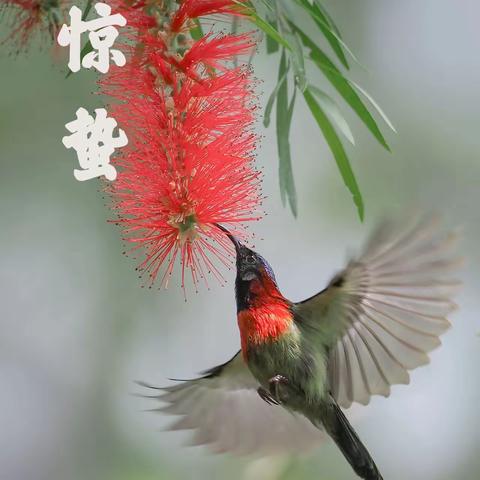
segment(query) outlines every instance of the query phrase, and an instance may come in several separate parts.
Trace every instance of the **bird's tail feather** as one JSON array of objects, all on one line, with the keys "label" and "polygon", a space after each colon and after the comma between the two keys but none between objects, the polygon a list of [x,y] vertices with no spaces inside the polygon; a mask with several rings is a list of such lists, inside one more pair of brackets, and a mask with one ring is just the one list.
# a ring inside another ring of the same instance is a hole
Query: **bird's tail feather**
[{"label": "bird's tail feather", "polygon": [[358,437],[353,428],[333,398],[327,408],[328,412],[327,415],[322,415],[324,427],[342,452],[345,457],[359,477],[365,480],[384,480],[369,453]]}]

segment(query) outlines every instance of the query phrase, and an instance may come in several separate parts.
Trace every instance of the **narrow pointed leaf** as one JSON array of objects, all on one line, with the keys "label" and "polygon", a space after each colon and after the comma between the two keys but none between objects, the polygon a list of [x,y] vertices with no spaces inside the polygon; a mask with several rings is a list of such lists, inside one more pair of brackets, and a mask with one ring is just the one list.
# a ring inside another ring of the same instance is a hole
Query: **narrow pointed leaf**
[{"label": "narrow pointed leaf", "polygon": [[368,92],[355,82],[349,79],[349,83],[353,85],[357,90],[365,96],[376,110],[378,113],[393,132],[397,133],[397,132],[394,126],[390,120],[385,113],[378,104]]},{"label": "narrow pointed leaf", "polygon": [[[279,43],[272,38],[272,37],[267,35],[266,38],[266,48],[267,54],[272,54],[278,51],[279,49]],[[272,24],[273,28],[277,29],[277,24],[275,20],[271,20],[270,23]]]},{"label": "narrow pointed leaf", "polygon": [[354,54],[341,38],[330,25],[328,20],[317,5],[311,5],[308,0],[295,0],[297,4],[303,7],[312,18],[315,23],[325,37],[335,53],[345,68],[349,69],[349,65],[346,57],[344,53],[344,50],[348,52],[355,62],[359,63]]},{"label": "narrow pointed leaf", "polygon": [[[93,51],[93,47],[90,41],[91,40],[88,40],[83,47],[80,53],[80,56],[81,60],[89,53],[92,51]],[[70,69],[67,73],[65,78],[67,78],[73,73]]]},{"label": "narrow pointed leaf", "polygon": [[[198,18],[197,18],[195,19],[194,20],[194,27],[190,29],[190,34],[193,40],[199,40],[204,37],[204,33],[201,24]],[[234,22],[236,18],[237,17],[234,17]]]},{"label": "narrow pointed leaf", "polygon": [[292,48],[288,41],[266,20],[260,17],[255,10],[243,2],[234,0],[236,4],[244,7],[243,13],[247,16],[247,18],[267,35],[279,44],[280,44],[289,50],[292,50]]},{"label": "narrow pointed leaf", "polygon": [[[277,96],[276,120],[277,136],[277,143],[279,158],[279,174],[280,192],[283,205],[285,206],[287,200],[294,216],[297,217],[297,202],[296,193],[291,162],[291,156],[289,140],[289,134],[295,99],[295,92],[289,106],[288,99],[288,83],[286,78],[287,64],[285,50],[283,50],[278,73],[279,85],[280,85]],[[280,82],[282,76],[285,80]]]},{"label": "narrow pointed leaf", "polygon": [[[233,16],[231,26],[231,31],[232,35],[237,35],[238,31],[239,23],[239,17],[237,16]],[[237,66],[239,61],[238,56],[233,57],[233,65],[236,69]],[[249,64],[250,66],[250,62],[249,60]],[[252,55],[253,51],[251,54]]]},{"label": "narrow pointed leaf", "polygon": [[303,92],[307,85],[304,57],[301,41],[296,33],[291,31],[288,25],[282,27],[282,22],[280,21],[280,28],[283,35],[288,41],[292,48],[288,53],[293,69],[295,85]]},{"label": "narrow pointed leaf", "polygon": [[298,33],[300,38],[305,46],[310,49],[310,58],[322,72],[333,86],[356,113],[380,144],[390,152],[390,147],[389,147],[375,120],[353,87],[336,66],[324,52],[313,43],[310,39],[301,29],[291,22],[292,28]]},{"label": "narrow pointed leaf", "polygon": [[328,12],[327,11],[320,0],[314,0],[315,5],[321,12],[327,20],[332,29],[334,30],[337,35],[341,38],[341,34],[339,29]]},{"label": "narrow pointed leaf", "polygon": [[292,62],[293,66],[295,83],[298,88],[303,92],[307,86],[307,82],[305,68],[304,58],[302,46],[297,34],[295,32],[288,37],[289,41],[292,46],[292,51],[290,55]]},{"label": "narrow pointed leaf", "polygon": [[266,21],[260,17],[254,12],[249,15],[250,20],[267,35],[275,41],[283,46],[289,50],[292,50],[292,48],[288,41],[280,35],[276,29]]},{"label": "narrow pointed leaf", "polygon": [[[80,55],[81,60],[82,60],[84,56],[94,49],[93,48],[90,42],[90,40],[89,39],[82,49]],[[91,9],[93,2],[93,0],[88,0],[82,15],[82,21],[85,21]],[[70,69],[67,73],[65,78],[69,78],[72,73],[73,73]]]},{"label": "narrow pointed leaf", "polygon": [[279,30],[283,37],[288,41],[292,48],[289,52],[289,57],[293,67],[295,85],[303,92],[307,85],[304,55],[302,44],[296,32],[293,32],[285,17],[285,13],[282,9],[280,4],[276,4],[276,8]]},{"label": "narrow pointed leaf", "polygon": [[281,78],[279,79],[275,88],[272,92],[268,100],[265,108],[264,117],[263,123],[266,128],[268,128],[270,124],[271,114],[276,97],[281,86],[285,80],[289,69],[288,64]]},{"label": "narrow pointed leaf", "polygon": [[320,105],[327,114],[331,120],[335,123],[338,128],[347,139],[355,146],[355,141],[353,135],[349,126],[347,122],[341,113],[337,105],[333,99],[327,94],[318,88],[314,86],[308,86],[309,90],[314,94],[318,101]]},{"label": "narrow pointed leaf", "polygon": [[93,2],[93,0],[88,0],[82,15],[82,21],[85,21],[87,18],[92,6]]},{"label": "narrow pointed leaf", "polygon": [[363,221],[364,215],[364,206],[362,197],[353,171],[348,158],[341,142],[334,128],[330,122],[327,116],[315,99],[312,93],[308,87],[303,94],[307,104],[308,105],[332,152],[343,180],[352,195],[354,203],[356,206],[360,220]]},{"label": "narrow pointed leaf", "polygon": [[250,0],[250,2],[253,6],[256,12],[258,13],[262,11],[264,11],[269,12],[274,10],[269,0]]}]

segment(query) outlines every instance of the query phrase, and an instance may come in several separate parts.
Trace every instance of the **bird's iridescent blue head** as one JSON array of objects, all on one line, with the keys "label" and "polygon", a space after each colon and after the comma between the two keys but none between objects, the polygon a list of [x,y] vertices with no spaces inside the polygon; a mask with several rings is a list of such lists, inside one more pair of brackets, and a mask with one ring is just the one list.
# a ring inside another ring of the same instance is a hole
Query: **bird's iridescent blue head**
[{"label": "bird's iridescent blue head", "polygon": [[237,276],[244,281],[251,281],[257,278],[261,279],[266,275],[276,283],[274,273],[268,262],[259,254],[245,246],[239,243],[236,247],[237,257],[236,261],[237,271]]},{"label": "bird's iridescent blue head", "polygon": [[228,232],[229,231],[219,225],[217,226],[224,231],[235,246],[236,254],[237,280],[248,282],[258,278],[260,280],[266,276],[276,283],[274,272],[268,262],[260,255],[244,245],[234,236]]}]

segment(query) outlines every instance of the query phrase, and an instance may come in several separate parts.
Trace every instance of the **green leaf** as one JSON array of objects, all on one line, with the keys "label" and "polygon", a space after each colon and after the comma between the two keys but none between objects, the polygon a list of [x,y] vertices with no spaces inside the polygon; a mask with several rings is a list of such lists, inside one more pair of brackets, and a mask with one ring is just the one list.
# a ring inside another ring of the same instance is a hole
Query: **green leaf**
[{"label": "green leaf", "polygon": [[197,18],[193,20],[195,25],[194,27],[190,29],[190,34],[193,40],[197,41],[204,37],[204,33],[201,24],[198,18]]},{"label": "green leaf", "polygon": [[[88,0],[82,15],[82,21],[86,20],[89,13],[93,4],[93,0]],[[89,40],[88,40],[84,47],[82,49],[80,54],[80,58],[83,59],[83,57],[91,51],[93,50],[93,48]],[[73,73],[70,69],[67,73],[65,78],[69,78],[69,76]]]},{"label": "green leaf", "polygon": [[264,115],[264,119],[263,123],[266,128],[268,128],[270,124],[270,120],[271,114],[276,97],[281,86],[286,79],[289,68],[288,64],[284,73],[278,81],[276,86],[272,92],[267,102],[265,109]]},{"label": "green leaf", "polygon": [[314,0],[315,5],[321,12],[327,20],[329,24],[331,27],[340,38],[341,34],[339,29],[323,5],[320,1],[321,0]]},{"label": "green leaf", "polygon": [[[269,36],[267,34],[266,39],[266,48],[267,54],[271,54],[277,52],[279,49],[279,44]],[[277,25],[275,20],[270,20],[270,22],[275,29],[277,29]]]},{"label": "green leaf", "polygon": [[[288,83],[286,79],[287,65],[285,50],[282,50],[282,54],[279,67],[278,78],[278,82],[280,86],[278,90],[276,115],[277,143],[279,158],[279,174],[280,192],[283,205],[285,206],[287,200],[294,216],[297,217],[297,201],[291,161],[291,156],[289,140],[289,134],[295,99],[295,91],[290,104],[288,102]],[[285,80],[281,81],[282,77]]]},{"label": "green leaf", "polygon": [[325,111],[330,118],[337,126],[344,136],[355,146],[355,141],[353,135],[347,122],[341,113],[337,105],[333,99],[327,94],[318,88],[314,86],[309,86],[309,90],[314,93],[317,99],[321,106]]},{"label": "green leaf", "polygon": [[353,171],[348,158],[341,142],[334,128],[325,113],[315,99],[308,87],[303,94],[306,101],[333,154],[339,170],[345,184],[353,196],[353,201],[356,206],[360,220],[363,221],[364,215],[364,206],[362,197]]},{"label": "green leaf", "polygon": [[[81,50],[80,55],[81,60],[89,53],[92,51],[93,51],[93,47],[90,41],[91,40],[88,40]],[[70,69],[65,77],[67,78],[73,73]]]},{"label": "green leaf", "polygon": [[281,33],[287,40],[292,47],[291,51],[289,53],[289,57],[293,66],[295,85],[303,92],[307,85],[307,82],[305,68],[305,63],[303,50],[301,42],[296,33],[292,31],[291,27],[287,21],[281,6],[281,4],[276,3],[276,12],[278,20],[278,26]]},{"label": "green leaf", "polygon": [[88,0],[83,13],[82,16],[82,21],[85,21],[87,18],[92,6],[93,2],[93,0]]},{"label": "green leaf", "polygon": [[322,72],[333,86],[356,113],[380,144],[390,152],[390,149],[375,120],[355,90],[350,84],[349,80],[344,77],[340,71],[324,52],[317,47],[303,31],[292,22],[290,22],[294,30],[298,33],[303,44],[310,49],[310,57],[312,60]]},{"label": "green leaf", "polygon": [[282,33],[288,38],[289,42],[292,46],[292,50],[289,54],[293,66],[295,85],[303,92],[307,86],[307,82],[305,69],[304,56],[302,46],[297,34],[295,33],[285,31],[285,33],[282,29]]},{"label": "green leaf", "polygon": [[260,17],[254,12],[249,15],[250,20],[259,28],[275,41],[283,46],[289,50],[292,50],[292,48],[288,41],[281,36],[275,28],[266,21]]},{"label": "green leaf", "polygon": [[257,13],[262,11],[263,12],[269,12],[273,11],[273,8],[271,4],[270,5],[270,0],[250,0],[250,1],[246,3],[250,3],[253,7]]},{"label": "green leaf", "polygon": [[[231,29],[231,33],[232,35],[236,35],[238,34],[239,22],[239,17],[234,15],[232,18]],[[236,68],[238,65],[238,57],[239,56],[235,55],[232,61],[234,67]],[[249,64],[248,62],[249,66],[251,62],[250,60],[252,59],[249,59]],[[198,21],[198,25],[201,27],[200,23]],[[202,32],[202,36],[203,34],[203,30]]]},{"label": "green leaf", "polygon": [[348,80],[350,84],[351,84],[361,93],[367,98],[372,105],[377,111],[378,113],[393,132],[397,133],[397,132],[394,126],[390,120],[385,113],[378,104],[368,92],[359,85],[353,81],[352,80]]},{"label": "green leaf", "polygon": [[80,55],[82,60],[86,55],[92,51],[93,51],[93,47],[90,41],[87,41],[87,42],[82,49]]},{"label": "green leaf", "polygon": [[244,7],[243,13],[247,16],[247,18],[266,34],[267,36],[271,37],[274,41],[283,46],[289,50],[292,50],[292,48],[288,41],[280,35],[278,31],[267,21],[259,16],[255,10],[248,5],[238,0],[234,0],[234,3]]},{"label": "green leaf", "polygon": [[317,5],[312,5],[306,0],[295,0],[297,4],[303,7],[311,17],[325,37],[335,53],[345,68],[349,69],[349,65],[343,50],[347,51],[354,60],[358,63],[358,61],[353,53],[341,38],[330,25],[328,20]]}]

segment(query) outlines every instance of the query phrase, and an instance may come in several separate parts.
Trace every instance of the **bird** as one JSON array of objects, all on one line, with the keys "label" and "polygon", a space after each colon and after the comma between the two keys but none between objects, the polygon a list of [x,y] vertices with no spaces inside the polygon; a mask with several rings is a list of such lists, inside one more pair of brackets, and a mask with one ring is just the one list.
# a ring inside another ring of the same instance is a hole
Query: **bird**
[{"label": "bird", "polygon": [[442,234],[437,216],[423,216],[414,219],[384,220],[374,230],[360,255],[349,260],[345,268],[337,273],[323,290],[304,300],[296,302],[288,300],[281,292],[271,266],[260,254],[245,245],[224,227],[219,225],[233,243],[236,253],[235,295],[241,348],[229,361],[203,372],[200,377],[161,388],[143,384],[161,391],[151,395],[167,405],[156,409],[182,417],[171,426],[172,430],[191,429],[195,431],[193,444],[210,444],[215,452],[256,453],[261,450],[271,453],[293,446],[301,450],[331,437],[358,477],[367,480],[379,480],[383,478],[373,459],[343,412],[355,402],[366,405],[373,395],[389,396],[392,385],[409,383],[409,371],[429,362],[428,353],[441,344],[439,337],[451,326],[447,316],[457,307],[452,298],[461,283],[451,275],[463,262],[453,252],[458,235],[454,232]]}]

